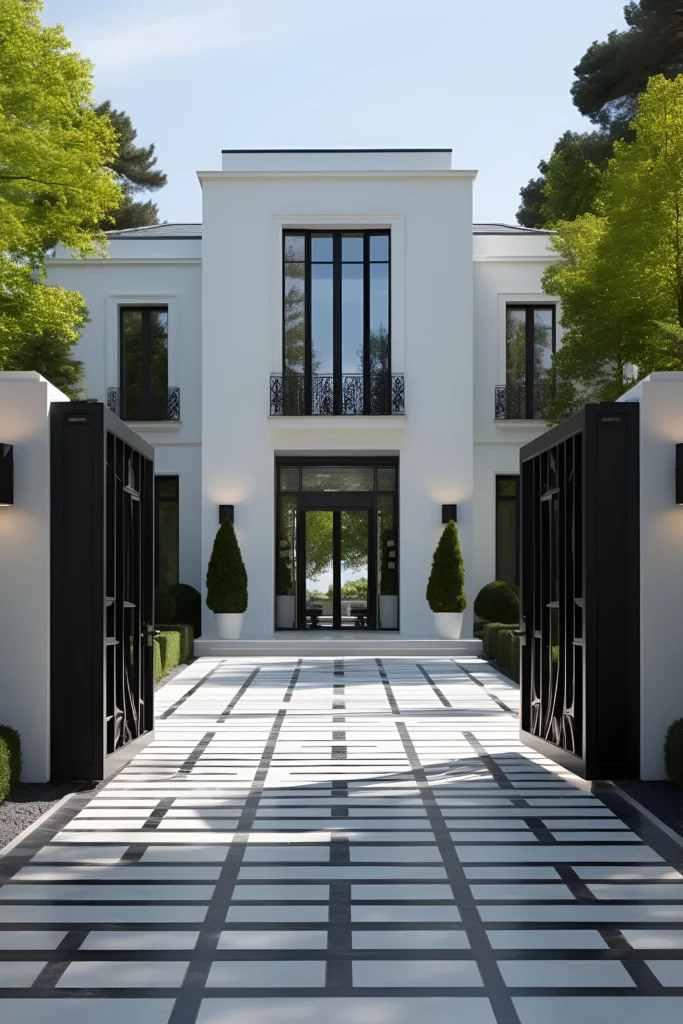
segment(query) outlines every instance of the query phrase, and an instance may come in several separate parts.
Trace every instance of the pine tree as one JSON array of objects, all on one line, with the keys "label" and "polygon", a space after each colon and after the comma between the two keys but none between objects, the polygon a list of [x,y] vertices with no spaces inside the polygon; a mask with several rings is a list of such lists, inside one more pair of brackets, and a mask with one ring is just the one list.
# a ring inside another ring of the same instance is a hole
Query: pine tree
[{"label": "pine tree", "polygon": [[118,154],[109,166],[115,174],[123,192],[123,203],[109,215],[114,220],[103,224],[104,228],[115,229],[131,228],[159,224],[158,207],[152,200],[143,201],[136,198],[140,193],[159,190],[167,184],[167,174],[156,168],[157,160],[154,143],[147,146],[135,145],[137,134],[128,115],[124,112],[113,109],[109,100],[96,107],[98,115],[107,117],[115,130],[118,141]]}]

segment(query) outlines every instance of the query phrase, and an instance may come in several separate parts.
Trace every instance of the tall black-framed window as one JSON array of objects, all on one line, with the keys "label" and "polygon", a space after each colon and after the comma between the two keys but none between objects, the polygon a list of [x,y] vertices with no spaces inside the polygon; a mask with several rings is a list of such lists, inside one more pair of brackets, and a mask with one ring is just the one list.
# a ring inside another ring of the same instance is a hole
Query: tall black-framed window
[{"label": "tall black-framed window", "polygon": [[179,583],[179,477],[171,475],[157,475],[155,479],[155,581],[157,587],[167,587]]},{"label": "tall black-framed window", "polygon": [[519,475],[497,475],[496,480],[495,507],[495,578],[515,585],[519,585]]},{"label": "tall black-framed window", "polygon": [[120,414],[122,419],[135,421],[168,420],[168,308],[163,306],[121,306],[120,311]]},{"label": "tall black-framed window", "polygon": [[377,414],[391,412],[390,294],[390,231],[288,231],[283,232],[283,381],[285,412],[300,414]]},{"label": "tall black-framed window", "polygon": [[553,385],[552,360],[556,345],[556,306],[552,304],[533,304],[526,305],[508,304],[506,308],[506,418],[521,419],[543,419],[546,415],[547,405]]}]

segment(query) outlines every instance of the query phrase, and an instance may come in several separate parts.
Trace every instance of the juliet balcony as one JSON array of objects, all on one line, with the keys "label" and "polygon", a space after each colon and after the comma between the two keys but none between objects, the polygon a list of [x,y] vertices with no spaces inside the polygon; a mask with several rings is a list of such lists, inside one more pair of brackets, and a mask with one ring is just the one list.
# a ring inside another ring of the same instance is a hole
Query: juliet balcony
[{"label": "juliet balcony", "polygon": [[315,374],[309,375],[289,371],[283,374],[272,374],[270,378],[270,416],[370,416],[405,415],[405,391],[403,374],[382,373],[369,375],[357,374],[325,375]]},{"label": "juliet balcony", "polygon": [[107,393],[107,407],[123,420],[135,422],[151,422],[180,421],[180,388],[176,386],[151,388],[148,395],[140,388],[127,391],[118,387],[109,387]]},{"label": "juliet balcony", "polygon": [[551,394],[551,384],[547,381],[536,381],[531,386],[522,381],[511,384],[496,386],[494,400],[494,416],[496,420],[546,420],[549,399]]}]

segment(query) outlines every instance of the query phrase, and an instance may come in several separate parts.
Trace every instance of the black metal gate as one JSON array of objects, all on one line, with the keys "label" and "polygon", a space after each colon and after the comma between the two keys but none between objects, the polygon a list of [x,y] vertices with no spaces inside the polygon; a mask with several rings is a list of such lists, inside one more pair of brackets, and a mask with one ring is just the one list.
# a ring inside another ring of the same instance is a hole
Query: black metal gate
[{"label": "black metal gate", "polygon": [[604,403],[592,405],[521,449],[521,738],[527,744],[587,779],[636,778],[639,772],[639,406],[635,403]]},{"label": "black metal gate", "polygon": [[102,780],[153,738],[154,460],[153,448],[100,403],[54,403],[51,408],[51,696],[52,779]]}]

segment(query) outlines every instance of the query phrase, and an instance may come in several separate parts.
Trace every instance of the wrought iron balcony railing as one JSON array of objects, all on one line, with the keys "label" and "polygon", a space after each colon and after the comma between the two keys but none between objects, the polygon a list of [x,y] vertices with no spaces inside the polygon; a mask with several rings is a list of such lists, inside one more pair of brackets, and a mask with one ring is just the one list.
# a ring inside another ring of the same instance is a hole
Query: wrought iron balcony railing
[{"label": "wrought iron balcony railing", "polygon": [[517,420],[532,419],[542,420],[546,418],[549,399],[552,385],[549,381],[538,381],[528,388],[525,382],[495,386],[495,394],[494,413],[495,419],[513,419]]},{"label": "wrought iron balcony railing", "polygon": [[403,415],[405,411],[404,375],[400,374],[381,373],[372,375],[368,378],[361,374],[343,374],[335,380],[335,376],[314,374],[310,380],[310,391],[307,395],[306,377],[303,373],[287,372],[283,374],[272,374],[270,380],[270,415]]},{"label": "wrought iron balcony railing", "polygon": [[161,393],[154,393],[149,397],[149,401],[145,403],[139,391],[131,395],[122,395],[122,389],[118,387],[107,388],[107,405],[110,410],[121,418],[128,421],[180,421],[180,388],[176,386],[166,388],[166,394]]}]

